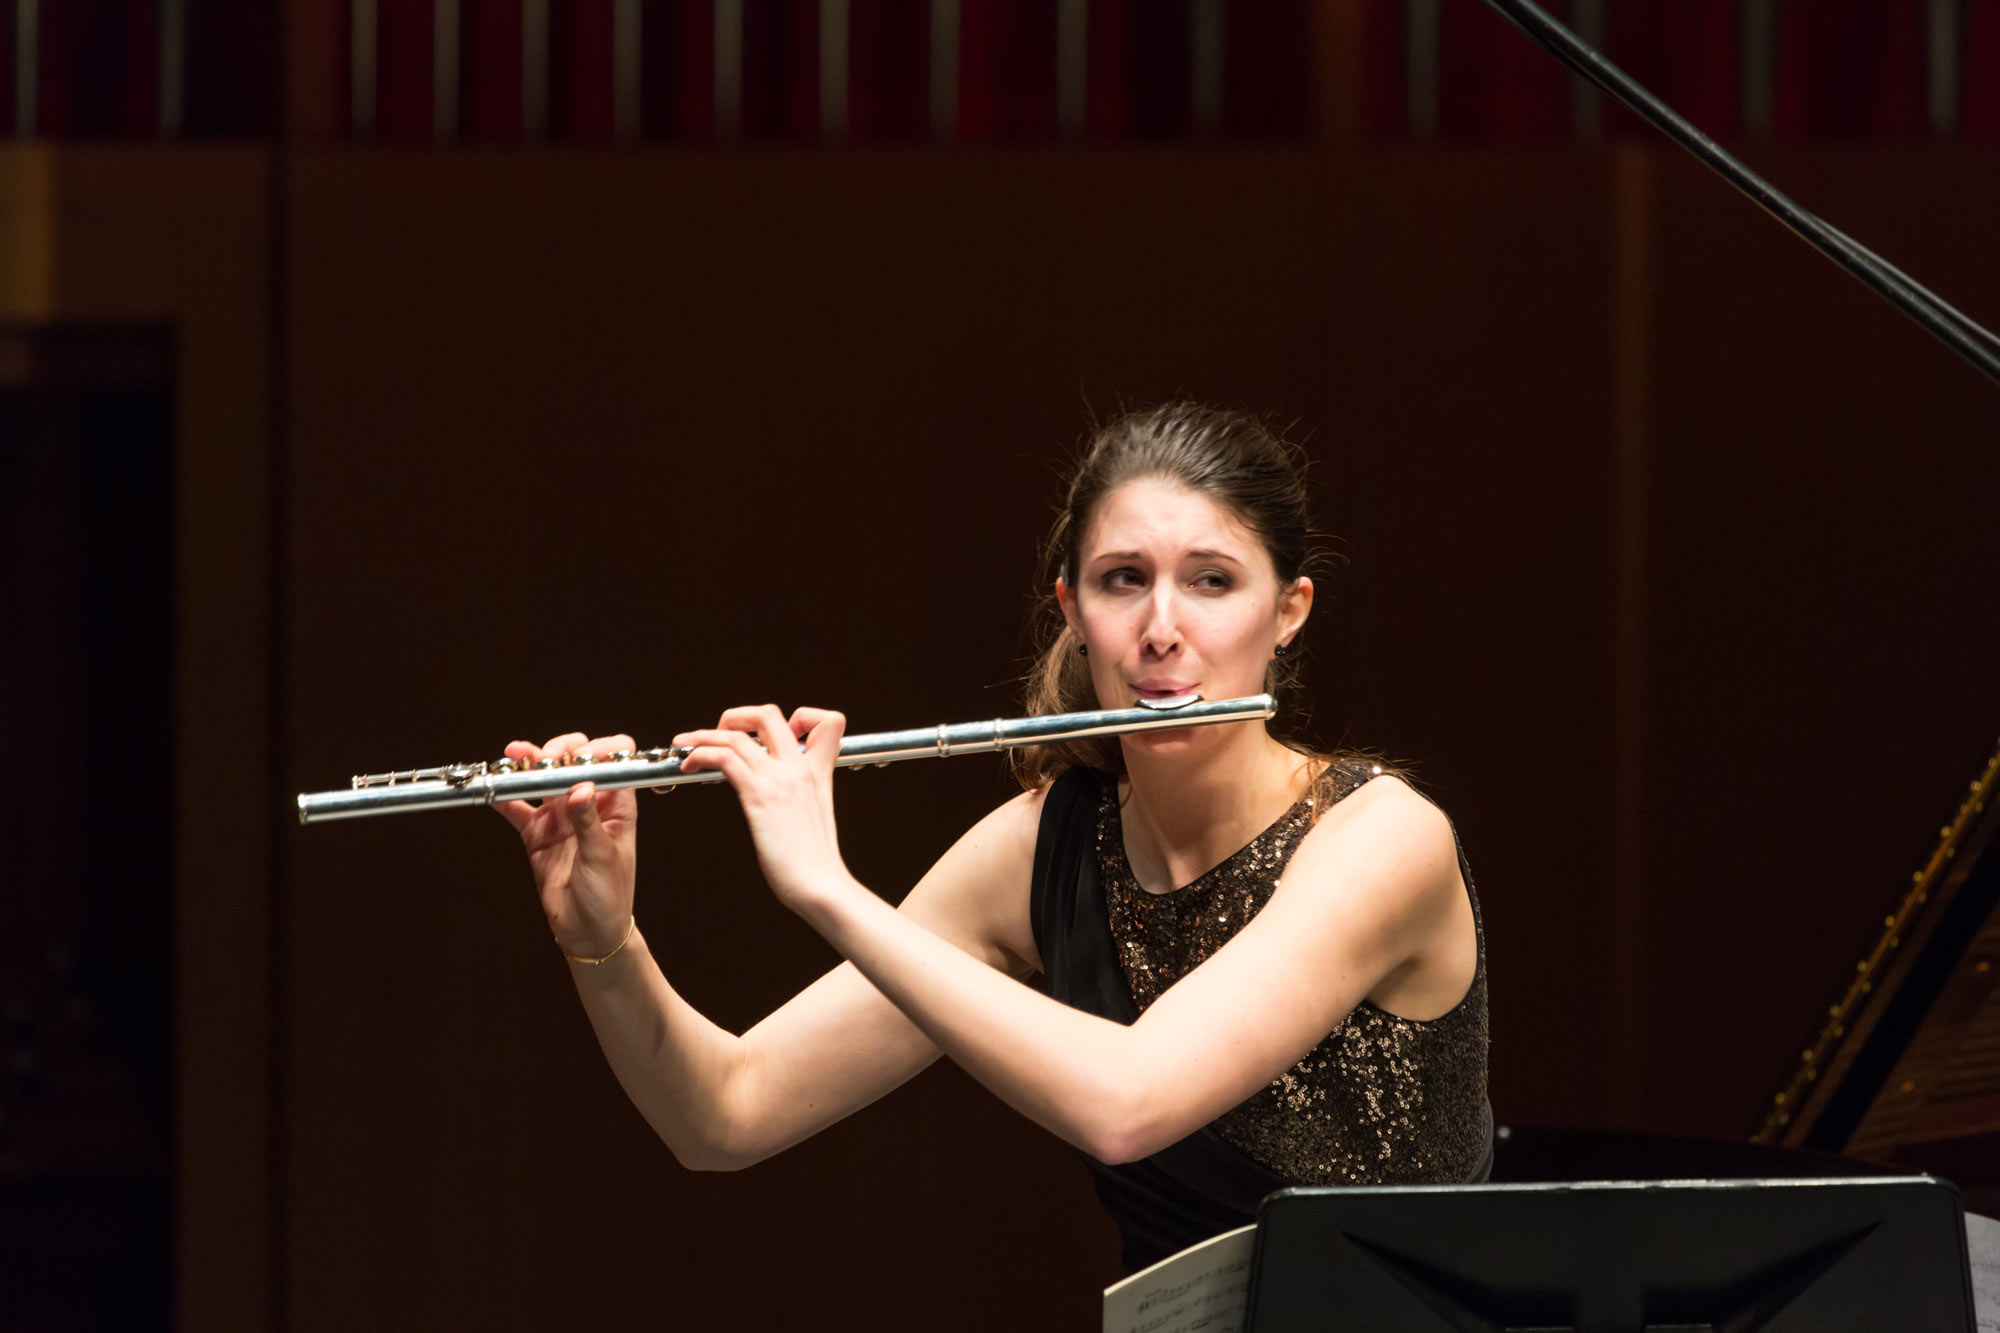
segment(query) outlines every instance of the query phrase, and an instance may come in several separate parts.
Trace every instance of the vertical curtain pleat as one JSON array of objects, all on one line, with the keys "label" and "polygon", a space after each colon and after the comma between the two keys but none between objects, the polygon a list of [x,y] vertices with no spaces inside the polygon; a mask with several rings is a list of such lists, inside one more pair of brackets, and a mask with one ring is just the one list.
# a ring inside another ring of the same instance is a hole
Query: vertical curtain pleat
[{"label": "vertical curtain pleat", "polygon": [[850,136],[857,139],[908,139],[929,135],[930,61],[930,0],[850,0],[850,63],[848,121]]},{"label": "vertical curtain pleat", "polygon": [[115,124],[117,132],[136,137],[151,137],[159,132],[160,60],[160,11],[158,2],[127,6],[123,24],[122,95]]},{"label": "vertical curtain pleat", "polygon": [[1124,138],[1133,132],[1132,44],[1129,39],[1133,6],[1145,0],[1090,0],[1085,31],[1085,103],[1084,130],[1087,137],[1114,140]]},{"label": "vertical curtain pleat", "polygon": [[[1503,18],[1476,0],[1446,0],[1442,6],[1438,121],[1440,133],[1446,137],[1565,138],[1571,130],[1571,77],[1564,68],[1514,30]],[[1552,6],[1558,17],[1565,17],[1566,3]]]},{"label": "vertical curtain pleat", "polygon": [[610,141],[614,129],[613,66],[614,23],[613,0],[553,0],[550,21],[549,100],[552,136],[586,142]]},{"label": "vertical curtain pleat", "polygon": [[[1608,5],[1607,54],[1624,70],[1703,131],[1718,137],[1732,137],[1742,131],[1741,24],[1739,0],[1677,0],[1673,3],[1624,1]],[[1642,138],[1656,133],[1646,122],[1619,104],[1607,105],[1604,123],[1607,136]]]},{"label": "vertical curtain pleat", "polygon": [[282,7],[267,0],[189,0],[185,48],[183,132],[190,137],[253,137],[276,133],[279,123]]},{"label": "vertical curtain pleat", "polygon": [[712,0],[678,0],[674,3],[647,3],[641,28],[641,135],[648,138],[706,140],[714,136],[714,14]]},{"label": "vertical curtain pleat", "polygon": [[1125,40],[1128,98],[1126,122],[1129,135],[1142,138],[1184,137],[1192,130],[1192,9],[1190,0],[1145,0],[1127,11]]},{"label": "vertical curtain pleat", "polygon": [[1966,0],[1962,31],[1959,85],[1962,91],[1958,120],[1960,137],[1977,142],[2000,142],[2000,0]]},{"label": "vertical curtain pleat", "polygon": [[[81,64],[72,50],[71,27],[76,12],[62,5],[44,5],[38,16],[39,51],[36,65],[38,77],[34,100],[35,130],[46,137],[64,137],[76,131],[72,107]],[[81,81],[89,81],[86,73]]]},{"label": "vertical curtain pleat", "polygon": [[1365,0],[1361,23],[1364,50],[1361,65],[1366,82],[1362,100],[1362,127],[1367,136],[1384,139],[1402,137],[1408,130],[1408,23],[1404,0]]},{"label": "vertical curtain pleat", "polygon": [[1925,135],[1929,130],[1926,100],[1929,76],[1925,38],[1927,0],[1887,0],[1876,20],[1877,77],[1862,119],[1861,134],[1872,138],[1891,137],[1910,138]]},{"label": "vertical curtain pleat", "polygon": [[743,0],[743,135],[752,138],[817,138],[819,131],[818,96],[818,0]]},{"label": "vertical curtain pleat", "polygon": [[[1816,0],[1812,3],[1780,6],[1774,128],[1778,138],[1793,141],[1855,139],[1879,132],[1877,91],[1892,76],[1888,65],[1894,49],[1883,44],[1890,27],[1892,6],[1883,0]],[[1914,47],[1910,54],[1920,63],[1921,47]],[[1920,98],[1921,81],[1916,82],[1913,96]],[[1912,17],[1910,38],[1918,36]],[[1914,112],[1921,116],[1920,102]]]},{"label": "vertical curtain pleat", "polygon": [[460,0],[460,124],[462,137],[473,140],[518,141],[523,132],[521,99],[522,19],[519,0]]},{"label": "vertical curtain pleat", "polygon": [[959,133],[963,139],[1050,138],[1056,133],[1057,0],[961,0],[961,65]]},{"label": "vertical curtain pleat", "polygon": [[1225,13],[1224,44],[1223,133],[1236,137],[1269,138],[1304,135],[1313,126],[1313,62],[1312,0],[1271,0],[1254,6],[1230,6]]},{"label": "vertical curtain pleat", "polygon": [[377,136],[385,142],[404,142],[430,139],[433,131],[432,75],[433,69],[433,14],[430,0],[376,0],[378,17],[377,76]]},{"label": "vertical curtain pleat", "polygon": [[0,23],[0,134],[11,138],[16,132],[15,114],[16,92],[15,72],[16,64],[14,23],[12,13],[6,13],[6,21]]}]

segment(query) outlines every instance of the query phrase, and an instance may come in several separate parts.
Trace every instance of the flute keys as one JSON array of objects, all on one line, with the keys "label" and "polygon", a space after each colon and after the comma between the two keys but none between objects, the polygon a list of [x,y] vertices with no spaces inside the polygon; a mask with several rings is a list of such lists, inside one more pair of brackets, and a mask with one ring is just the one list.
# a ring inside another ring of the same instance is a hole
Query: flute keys
[{"label": "flute keys", "polygon": [[440,777],[447,769],[424,769],[392,771],[384,773],[356,775],[351,778],[351,789],[362,789],[395,785]]}]

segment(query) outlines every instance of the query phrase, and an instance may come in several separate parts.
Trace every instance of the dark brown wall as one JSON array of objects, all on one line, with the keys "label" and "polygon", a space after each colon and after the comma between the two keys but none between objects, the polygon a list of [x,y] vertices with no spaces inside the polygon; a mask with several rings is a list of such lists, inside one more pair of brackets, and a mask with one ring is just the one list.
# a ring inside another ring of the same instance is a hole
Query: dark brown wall
[{"label": "dark brown wall", "polygon": [[[1656,538],[1648,584],[1653,760],[1648,770],[1646,1026],[1641,1047],[1650,1124],[1713,1134],[1740,1127],[1744,1096],[1798,1056],[1783,1040],[1808,1036],[1880,923],[1880,913],[1930,850],[2000,728],[2000,602],[1991,554],[2000,496],[2000,392],[1818,256],[1676,160],[1659,190],[1652,504]],[[1992,327],[2000,314],[2000,260],[1983,238],[2000,211],[2000,179],[1990,154],[1914,150],[1898,154],[1800,153],[1758,163],[1806,202]]]},{"label": "dark brown wall", "polygon": [[[292,771],[314,786],[354,768],[493,752],[509,736],[620,728],[655,740],[734,701],[833,702],[865,729],[1006,713],[1032,559],[1058,461],[1091,412],[1183,392],[1293,416],[1310,437],[1330,528],[1350,558],[1309,636],[1320,734],[1408,756],[1460,824],[1483,890],[1493,958],[1495,1100],[1500,1117],[1736,1136],[1990,731],[1996,603],[1972,550],[1996,495],[1993,392],[1720,188],[1656,155],[1486,151],[1388,154],[310,155],[296,165],[292,231]],[[720,1181],[676,1171],[603,1072],[498,821],[445,818],[301,832],[291,843],[291,1301],[301,1321],[336,1326],[387,1310],[729,1315],[776,1325],[822,1297],[851,1318],[918,1325],[972,1290],[989,1323],[1089,1323],[1089,1289],[1112,1273],[1110,1239],[1067,1152],[945,1069],[782,1161]],[[763,894],[726,796],[698,791],[647,806],[641,916],[676,982],[723,1023],[741,1028],[832,960]],[[1966,157],[1787,157],[1780,173],[1979,310],[2000,306],[1976,222],[2000,211],[1990,172]],[[842,779],[843,842],[862,877],[892,896],[1004,790],[995,766],[970,761]],[[1618,624],[1639,630],[1638,690],[1619,678]],[[1619,477],[1637,477],[1639,509],[1618,507]]]},{"label": "dark brown wall", "polygon": [[[1587,883],[1592,849],[1567,837],[1605,764],[1584,697],[1603,693],[1603,653],[1565,627],[1601,620],[1605,305],[1547,296],[1600,287],[1607,264],[1601,162],[1559,154],[1356,162],[1298,152],[1219,155],[308,157],[297,164],[293,222],[292,754],[300,782],[579,727],[659,738],[736,700],[831,701],[864,729],[1007,713],[1035,547],[1060,457],[1088,413],[1181,391],[1298,417],[1325,472],[1329,524],[1355,556],[1313,638],[1324,730],[1433,761],[1488,883],[1497,942]],[[381,1309],[511,1309],[561,1293],[611,1313],[652,1299],[771,1325],[794,1318],[801,1287],[837,1280],[835,1304],[897,1326],[924,1324],[961,1283],[980,1289],[993,1326],[1038,1322],[1087,1323],[1090,1291],[1116,1272],[1108,1232],[1068,1151],[944,1070],[784,1161],[729,1181],[684,1176],[648,1137],[601,1067],[497,819],[304,830],[292,843],[292,1296],[301,1317],[346,1325]],[[723,1023],[743,1027],[830,962],[826,949],[764,897],[727,798],[705,790],[646,805],[644,922],[674,979]],[[893,896],[1004,790],[997,765],[970,762],[843,779],[844,845],[861,876]],[[1567,715],[1546,797],[1500,830],[1467,792],[1515,781],[1516,710]],[[1588,1078],[1520,1060],[1517,1038],[1502,1089],[1543,1115],[1596,1114]],[[1517,973],[1503,963],[1504,1035],[1522,1031]],[[1595,1035],[1561,1003],[1545,1005],[1571,1048]],[[785,1276],[769,1287],[732,1280],[748,1264]]]},{"label": "dark brown wall", "polygon": [[[304,1329],[430,1318],[522,1328],[573,1322],[873,1326],[1088,1327],[1115,1249],[1072,1154],[945,1066],[815,1142],[739,1177],[681,1173],[622,1097],[597,1054],[503,825],[484,814],[298,829],[282,845],[275,1157],[257,1154],[268,1030],[255,1026],[262,904],[217,919],[262,846],[233,754],[273,735],[258,664],[281,649],[286,765],[272,803],[360,769],[490,754],[509,737],[623,728],[650,743],[741,700],[835,703],[863,730],[1009,713],[1035,550],[1061,457],[1093,412],[1182,392],[1297,418],[1316,462],[1326,526],[1348,558],[1307,635],[1318,733],[1407,758],[1457,821],[1479,880],[1492,960],[1494,1098],[1500,1119],[1738,1136],[1992,734],[2000,607],[1979,550],[2000,493],[1996,392],[1722,188],[1657,152],[1482,149],[1375,152],[293,152],[282,165],[280,303],[262,277],[263,160],[192,172],[177,152],[82,160],[86,225],[57,230],[85,311],[187,306],[201,385],[184,396],[187,614],[183,889],[184,1028],[183,1176],[206,1209],[182,1267],[212,1313],[245,1251],[201,1238],[268,1236],[287,1322]],[[831,962],[827,949],[768,899],[724,792],[646,800],[639,915],[676,984],[720,1022],[741,1029]],[[1990,323],[2000,300],[1988,236],[2000,199],[1992,154],[1877,150],[1773,157],[1772,174]],[[842,777],[843,847],[862,878],[892,897],[1006,788],[997,765],[974,758]],[[280,637],[260,630],[264,463],[249,449],[267,386],[258,312],[280,316],[284,434]],[[248,1145],[242,1191],[215,1187],[230,1134]]]},{"label": "dark brown wall", "polygon": [[[274,973],[269,912],[280,887],[273,856],[274,813],[264,799],[273,774],[271,491],[271,154],[252,147],[57,146],[33,143],[0,146],[0,318],[27,324],[92,324],[169,330],[178,377],[174,387],[173,747],[169,753],[124,754],[123,761],[163,766],[171,775],[174,873],[173,939],[175,1298],[183,1325],[219,1331],[270,1326],[272,1028]],[[123,799],[86,756],[92,780],[81,800],[87,830],[107,836],[87,818],[92,802]],[[9,624],[0,634],[34,634],[38,626]]]}]

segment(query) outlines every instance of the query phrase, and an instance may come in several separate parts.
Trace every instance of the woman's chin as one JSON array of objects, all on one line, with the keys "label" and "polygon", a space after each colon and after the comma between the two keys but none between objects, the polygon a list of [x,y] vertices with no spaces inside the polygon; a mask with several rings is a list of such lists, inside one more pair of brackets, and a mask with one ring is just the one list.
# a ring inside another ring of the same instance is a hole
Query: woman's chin
[{"label": "woman's chin", "polygon": [[1203,732],[1216,730],[1215,728],[1184,727],[1129,733],[1121,738],[1128,757],[1142,755],[1149,759],[1168,759],[1190,754],[1205,748]]}]

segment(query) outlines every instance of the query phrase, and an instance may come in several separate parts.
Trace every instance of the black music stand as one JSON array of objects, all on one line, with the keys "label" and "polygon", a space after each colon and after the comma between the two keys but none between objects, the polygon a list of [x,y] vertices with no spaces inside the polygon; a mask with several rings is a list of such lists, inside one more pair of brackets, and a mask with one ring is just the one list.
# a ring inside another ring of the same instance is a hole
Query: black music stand
[{"label": "black music stand", "polygon": [[1975,1326],[1962,1211],[1954,1186],[1930,1176],[1853,1179],[1625,1182],[1284,1190],[1267,1197],[1259,1212],[1246,1333],[1313,1333],[1349,1329],[1380,1333],[1639,1333],[1643,1330],[1729,1333],[1972,1332]]}]

